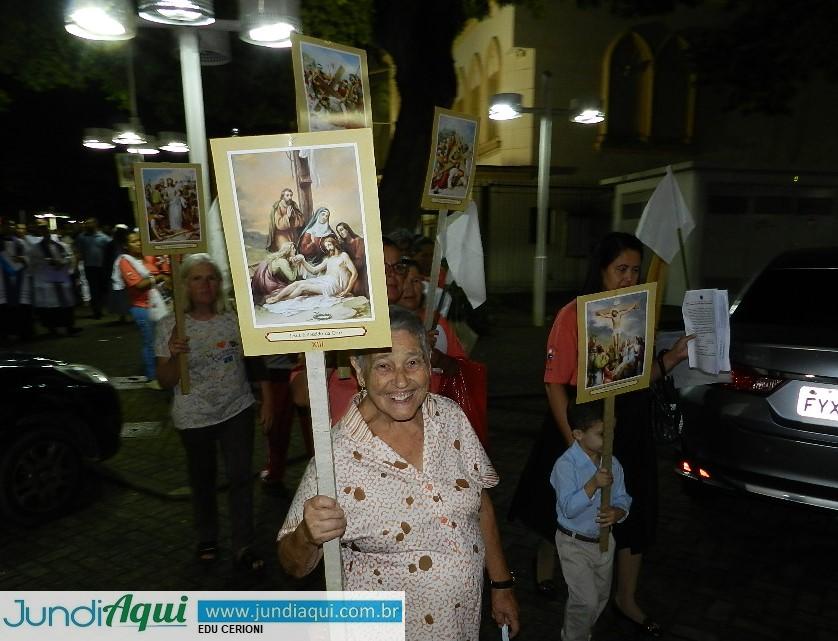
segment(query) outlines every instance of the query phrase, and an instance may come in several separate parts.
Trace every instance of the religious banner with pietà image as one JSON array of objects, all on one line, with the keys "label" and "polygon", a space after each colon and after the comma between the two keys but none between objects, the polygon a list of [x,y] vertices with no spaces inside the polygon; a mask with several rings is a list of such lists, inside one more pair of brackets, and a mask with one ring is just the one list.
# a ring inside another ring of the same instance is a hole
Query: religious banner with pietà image
[{"label": "religious banner with piet\u00e0 image", "polygon": [[216,139],[211,141],[221,212],[244,350],[249,355],[374,348],[391,345],[372,136],[370,129],[346,130]]},{"label": "religious banner with piet\u00e0 image", "polygon": [[656,282],[584,296],[577,297],[578,347],[578,373],[576,401],[580,403],[642,389],[648,387],[653,363]]}]

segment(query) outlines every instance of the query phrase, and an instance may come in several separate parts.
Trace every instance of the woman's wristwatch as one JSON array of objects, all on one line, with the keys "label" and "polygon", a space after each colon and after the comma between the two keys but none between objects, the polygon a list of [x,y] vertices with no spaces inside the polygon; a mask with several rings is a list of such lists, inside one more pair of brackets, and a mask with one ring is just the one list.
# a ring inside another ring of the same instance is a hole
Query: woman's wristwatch
[{"label": "woman's wristwatch", "polygon": [[491,589],[496,589],[500,590],[505,589],[510,589],[514,587],[516,580],[514,573],[510,571],[510,578],[506,580],[500,581],[489,580]]}]

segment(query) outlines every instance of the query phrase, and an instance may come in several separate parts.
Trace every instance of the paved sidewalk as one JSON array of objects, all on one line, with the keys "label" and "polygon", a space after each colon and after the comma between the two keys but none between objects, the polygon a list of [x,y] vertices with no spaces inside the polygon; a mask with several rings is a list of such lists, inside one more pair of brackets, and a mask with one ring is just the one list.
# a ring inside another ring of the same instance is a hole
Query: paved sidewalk
[{"label": "paved sidewalk", "polygon": [[[646,557],[640,583],[640,599],[668,631],[665,638],[680,641],[834,640],[838,638],[838,553],[838,518],[835,514],[747,497],[713,494],[701,501],[685,496],[672,470],[673,449],[662,446],[658,465],[661,489],[658,543]],[[192,561],[192,537],[182,450],[168,417],[168,394],[137,387],[120,391],[125,421],[134,435],[124,439],[121,453],[103,465],[104,481],[91,481],[88,504],[58,522],[31,530],[9,529],[0,523],[0,589],[247,589],[276,590],[320,587],[322,580],[317,573],[301,584],[283,575],[272,553],[273,539],[289,505],[287,499],[256,491],[257,537],[267,559],[267,572],[260,580],[230,572],[229,553],[209,571]],[[528,301],[489,304],[487,331],[478,342],[474,356],[488,364],[491,456],[503,480],[493,494],[508,560],[519,576],[518,593],[524,627],[520,639],[558,639],[563,600],[561,576],[557,566],[558,601],[547,601],[534,590],[532,560],[537,537],[504,515],[546,408],[541,380],[544,344],[549,327],[530,328]],[[82,320],[83,333],[77,338],[38,340],[26,346],[32,352],[95,365],[114,377],[136,376],[141,370],[138,337],[134,326]],[[635,638],[607,609],[595,631],[594,641]],[[295,427],[288,481],[292,487],[304,468],[303,449]],[[500,637],[486,611],[481,639],[494,640]],[[257,437],[254,473],[264,459],[264,439]],[[225,500],[220,501],[223,524],[226,518]],[[559,300],[547,307],[552,313]]]}]

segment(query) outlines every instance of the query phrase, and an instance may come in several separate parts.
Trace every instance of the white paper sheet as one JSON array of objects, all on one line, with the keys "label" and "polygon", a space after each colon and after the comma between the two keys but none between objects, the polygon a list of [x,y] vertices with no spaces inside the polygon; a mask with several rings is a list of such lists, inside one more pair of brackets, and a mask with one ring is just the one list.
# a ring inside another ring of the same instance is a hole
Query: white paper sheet
[{"label": "white paper sheet", "polygon": [[730,370],[729,352],[730,332],[728,310],[728,296],[726,290],[704,289],[685,291],[682,310],[686,334],[694,334],[696,338],[688,343],[689,366],[713,375]]}]

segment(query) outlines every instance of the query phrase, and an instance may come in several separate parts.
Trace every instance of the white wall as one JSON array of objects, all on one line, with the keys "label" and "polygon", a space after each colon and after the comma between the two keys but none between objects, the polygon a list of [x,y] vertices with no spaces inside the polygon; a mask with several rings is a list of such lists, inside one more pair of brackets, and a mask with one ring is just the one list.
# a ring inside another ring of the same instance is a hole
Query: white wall
[{"label": "white wall", "polygon": [[[755,273],[777,254],[796,248],[838,245],[838,172],[798,173],[790,171],[761,172],[704,164],[685,163],[672,168],[697,227],[685,242],[690,288],[716,287],[729,290],[731,300]],[[610,179],[603,182],[614,186],[613,228],[634,233],[638,219],[627,220],[622,216],[626,203],[646,201],[663,175],[664,167],[656,170]],[[670,267],[664,302],[670,305],[680,305],[686,287],[680,253]],[[714,198],[721,195],[735,198],[746,204],[742,213],[715,212]],[[811,197],[831,202],[831,213],[807,213],[800,202]],[[765,213],[766,208],[773,208],[775,213]]]}]

